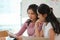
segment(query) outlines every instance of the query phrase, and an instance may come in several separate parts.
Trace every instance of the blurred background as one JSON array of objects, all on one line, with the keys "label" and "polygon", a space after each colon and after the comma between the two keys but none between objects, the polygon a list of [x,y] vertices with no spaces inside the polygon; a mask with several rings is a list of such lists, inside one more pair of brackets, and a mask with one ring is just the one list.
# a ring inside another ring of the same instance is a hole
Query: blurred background
[{"label": "blurred background", "polygon": [[[21,7],[22,5],[22,9],[21,13],[22,11],[21,17],[22,21],[22,25],[28,18],[27,9],[30,4],[37,4],[38,6],[42,3],[44,3],[48,5],[53,8],[54,15],[58,18],[59,22],[60,20],[60,0],[22,0]],[[27,36],[26,32],[25,31],[25,36]],[[23,33],[23,35],[24,35],[24,34]]]},{"label": "blurred background", "polygon": [[[60,21],[59,17],[60,19],[60,0],[0,0],[0,30],[8,30],[14,34],[18,32],[22,26],[24,22],[28,19],[27,10],[27,9],[30,4],[35,4],[40,5],[42,3],[48,4],[49,6],[53,8],[53,11],[55,15],[59,20]],[[7,40],[12,40],[14,38],[7,37]],[[23,35],[26,36],[28,36],[26,32],[26,30]],[[18,30],[17,31],[17,29],[18,29]]]}]

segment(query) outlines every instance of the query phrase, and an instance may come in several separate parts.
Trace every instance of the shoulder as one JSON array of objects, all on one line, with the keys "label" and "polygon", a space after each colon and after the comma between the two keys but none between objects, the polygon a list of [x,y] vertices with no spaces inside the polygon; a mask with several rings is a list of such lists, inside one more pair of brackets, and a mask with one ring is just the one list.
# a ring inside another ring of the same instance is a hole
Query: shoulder
[{"label": "shoulder", "polygon": [[28,26],[30,26],[28,25],[32,22],[31,21],[29,18],[26,22]]},{"label": "shoulder", "polygon": [[27,19],[26,23],[31,22],[31,20],[29,19]]},{"label": "shoulder", "polygon": [[51,22],[48,22],[47,26],[53,27],[52,26]]},{"label": "shoulder", "polygon": [[29,20],[28,18],[22,25],[24,26],[22,27],[26,27],[29,26],[29,25],[31,22],[30,18]]},{"label": "shoulder", "polygon": [[46,23],[43,24],[43,29],[45,29],[49,30],[49,29],[53,28],[51,23],[49,21],[46,26]]},{"label": "shoulder", "polygon": [[48,22],[47,27],[48,29],[52,29],[53,28],[51,22]]},{"label": "shoulder", "polygon": [[23,24],[25,24],[29,22],[30,20],[31,19],[27,19]]},{"label": "shoulder", "polygon": [[22,25],[25,26],[28,24],[29,20],[28,18]]}]

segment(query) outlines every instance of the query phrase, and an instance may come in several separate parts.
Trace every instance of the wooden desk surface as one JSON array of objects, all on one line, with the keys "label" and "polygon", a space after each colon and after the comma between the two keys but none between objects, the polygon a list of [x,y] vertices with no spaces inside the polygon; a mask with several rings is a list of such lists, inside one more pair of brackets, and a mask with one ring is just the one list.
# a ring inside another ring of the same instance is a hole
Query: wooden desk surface
[{"label": "wooden desk surface", "polygon": [[23,40],[48,40],[48,38],[36,37],[23,37]]},{"label": "wooden desk surface", "polygon": [[8,35],[7,31],[0,31],[0,37],[7,37]]}]

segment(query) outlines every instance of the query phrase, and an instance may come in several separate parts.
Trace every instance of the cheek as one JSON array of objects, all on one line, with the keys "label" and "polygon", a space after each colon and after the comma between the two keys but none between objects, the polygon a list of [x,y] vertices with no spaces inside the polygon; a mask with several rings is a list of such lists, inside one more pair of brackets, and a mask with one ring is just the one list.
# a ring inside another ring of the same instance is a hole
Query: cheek
[{"label": "cheek", "polygon": [[31,14],[28,14],[29,17],[31,17]]},{"label": "cheek", "polygon": [[41,17],[41,15],[38,15],[39,20]]},{"label": "cheek", "polygon": [[39,20],[40,19],[43,19],[43,16],[42,15],[38,15]]},{"label": "cheek", "polygon": [[36,15],[32,15],[33,18],[36,18]]}]

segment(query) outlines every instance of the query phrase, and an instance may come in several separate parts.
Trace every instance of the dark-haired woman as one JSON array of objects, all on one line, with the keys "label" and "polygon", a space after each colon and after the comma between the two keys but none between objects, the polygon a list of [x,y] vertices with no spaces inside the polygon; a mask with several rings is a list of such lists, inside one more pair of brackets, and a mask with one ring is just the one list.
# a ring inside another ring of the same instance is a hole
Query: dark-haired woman
[{"label": "dark-haired woman", "polygon": [[[17,36],[15,40],[18,39],[20,40],[22,37],[21,36],[27,28],[28,37],[29,36],[34,36],[35,32],[35,23],[38,18],[37,10],[38,6],[36,4],[33,4],[29,5],[29,6],[27,10],[28,15],[30,19],[27,20],[24,24],[21,29],[16,35]],[[20,37],[19,38],[19,36],[20,36]]]},{"label": "dark-haired woman", "polygon": [[[57,19],[53,13],[53,9],[49,7],[49,6],[45,4],[41,4],[38,8],[37,13],[38,11],[38,18],[40,18],[36,21],[35,26],[35,35],[39,37],[49,38],[49,40],[55,40],[55,35],[56,35],[60,34],[60,24]],[[39,33],[38,28],[39,26],[38,25],[39,23],[43,23],[42,28],[42,29]]]}]

